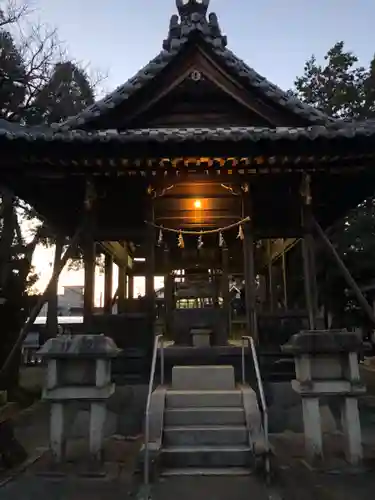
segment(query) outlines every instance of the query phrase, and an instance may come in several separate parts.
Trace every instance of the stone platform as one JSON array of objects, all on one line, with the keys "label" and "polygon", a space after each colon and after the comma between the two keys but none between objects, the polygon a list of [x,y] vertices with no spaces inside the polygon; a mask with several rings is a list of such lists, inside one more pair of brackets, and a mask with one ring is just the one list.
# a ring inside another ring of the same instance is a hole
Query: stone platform
[{"label": "stone platform", "polygon": [[[172,345],[164,348],[165,366],[165,379],[167,383],[171,383],[173,366],[231,365],[234,369],[236,383],[241,381],[241,373],[242,353],[241,340],[234,345],[203,347]],[[264,351],[260,348],[258,355],[262,376],[265,381],[288,381],[294,378],[294,362],[287,356],[280,352],[272,352]],[[245,347],[246,379],[251,382],[255,382],[255,377],[252,358],[248,346]],[[156,377],[161,369],[157,368]]]},{"label": "stone platform", "polygon": [[[166,382],[171,383],[172,367],[176,365],[203,365],[207,364],[222,365],[233,365],[235,370],[236,381],[241,381],[241,341],[224,346],[195,347],[193,346],[171,345],[166,340],[165,355],[165,366]],[[114,382],[118,384],[147,384],[149,379],[149,372],[151,361],[151,356],[145,353],[143,349],[125,348],[116,360],[114,360],[112,374]],[[291,381],[294,377],[294,363],[290,356],[286,356],[277,349],[267,350],[261,346],[258,355],[264,380],[283,381]],[[250,354],[246,345],[246,355],[251,366]],[[159,367],[156,372],[156,378],[160,374]]]}]

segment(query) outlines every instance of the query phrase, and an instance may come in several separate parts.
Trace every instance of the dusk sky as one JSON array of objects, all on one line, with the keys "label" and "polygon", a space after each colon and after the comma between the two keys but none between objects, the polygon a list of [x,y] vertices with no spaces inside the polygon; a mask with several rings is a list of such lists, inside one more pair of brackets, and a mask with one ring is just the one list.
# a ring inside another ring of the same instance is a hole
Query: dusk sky
[{"label": "dusk sky", "polygon": [[[296,76],[302,73],[305,61],[313,52],[320,60],[335,41],[344,40],[348,49],[355,52],[363,65],[367,64],[375,51],[375,33],[373,26],[375,15],[375,1],[369,0],[211,0],[209,9],[217,13],[222,30],[228,37],[229,48],[261,74],[285,89],[290,88]],[[106,72],[110,75],[104,85],[110,91],[125,81],[157,54],[167,34],[170,16],[176,12],[175,0],[31,0],[39,9],[38,15],[40,19],[58,28],[60,36],[67,44],[70,55],[80,61],[88,62],[94,67]]]},{"label": "dusk sky", "polygon": [[[375,2],[370,0],[263,0],[259,1],[245,0],[211,0],[210,10],[217,13],[222,31],[227,35],[229,48],[261,74],[284,89],[291,88],[295,77],[302,74],[305,61],[314,53],[320,61],[336,41],[344,40],[347,48],[358,56],[362,65],[367,65],[375,51],[375,33],[373,26],[375,15]],[[65,42],[71,57],[109,75],[104,84],[105,89],[110,91],[127,80],[159,52],[167,35],[170,17],[177,12],[174,0],[31,0],[36,9],[35,14],[41,21],[57,28],[61,39]],[[40,287],[44,287],[50,276],[49,262],[53,259],[51,251],[41,250],[37,255],[37,268],[41,273]],[[83,273],[63,272],[59,285],[83,284]]]}]

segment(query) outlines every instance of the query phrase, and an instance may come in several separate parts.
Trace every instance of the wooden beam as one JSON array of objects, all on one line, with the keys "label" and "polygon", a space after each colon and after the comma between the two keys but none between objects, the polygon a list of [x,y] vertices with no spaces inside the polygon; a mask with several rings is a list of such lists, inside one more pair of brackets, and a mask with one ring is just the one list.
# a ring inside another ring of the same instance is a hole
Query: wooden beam
[{"label": "wooden beam", "polygon": [[342,272],[344,278],[348,285],[352,290],[362,308],[372,323],[375,324],[375,318],[374,313],[371,307],[357,284],[343,261],[335,248],[315,218],[312,219],[313,226],[315,230],[321,239],[329,253],[333,258]]},{"label": "wooden beam", "polygon": [[[174,65],[161,76],[158,85],[155,85],[153,93],[147,99],[132,106],[132,110],[129,105],[127,111],[124,115],[124,128],[151,108],[174,89],[178,87],[183,81],[189,77],[192,71],[199,71],[222,91],[224,92],[251,113],[255,113],[262,118],[270,125],[277,125],[282,126],[290,125],[290,119],[291,115],[287,116],[285,111],[277,109],[277,107],[268,105],[266,102],[262,102],[258,97],[249,95],[249,89],[244,87],[239,81],[224,70],[222,66],[215,61],[208,55],[204,49],[200,48],[183,58],[181,58],[179,63]],[[301,123],[297,123],[302,126],[303,122],[297,117],[293,118]]]},{"label": "wooden beam", "polygon": [[252,96],[250,91],[241,84],[237,80],[231,76],[203,50],[201,49],[199,58],[197,58],[198,65],[196,69],[201,70],[205,77],[207,78],[224,92],[249,111],[256,114],[261,117],[272,126],[285,126],[290,125],[290,116],[286,117],[286,113],[273,107],[262,101],[254,95]]},{"label": "wooden beam", "polygon": [[290,250],[298,243],[299,239],[297,238],[276,238],[272,240],[268,238],[266,245],[263,246],[262,256],[260,259],[259,264],[261,268],[266,268],[268,265],[268,261],[269,259],[273,262],[283,257],[283,254]]},{"label": "wooden beam", "polygon": [[117,265],[121,265],[127,267],[129,263],[129,255],[128,248],[127,244],[122,245],[119,241],[106,241],[101,243],[101,245],[105,250],[107,252],[112,256],[114,261]]}]

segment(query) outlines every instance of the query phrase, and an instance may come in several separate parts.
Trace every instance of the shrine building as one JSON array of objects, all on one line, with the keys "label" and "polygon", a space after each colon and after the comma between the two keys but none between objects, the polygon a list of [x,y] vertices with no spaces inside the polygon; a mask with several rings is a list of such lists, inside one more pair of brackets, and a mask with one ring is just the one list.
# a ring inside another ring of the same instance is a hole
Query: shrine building
[{"label": "shrine building", "polygon": [[[216,14],[208,11],[210,0],[176,0],[177,10],[172,16],[158,55],[109,95],[63,123],[34,127],[0,121],[0,168],[2,184],[33,207],[49,225],[54,234],[66,236],[83,250],[85,274],[83,331],[111,335],[124,350],[133,349],[150,360],[155,333],[160,331],[174,344],[165,350],[189,364],[202,351],[218,363],[234,359],[240,353],[231,340],[236,329],[254,338],[261,353],[281,356],[279,346],[300,329],[318,329],[321,321],[316,277],[315,240],[324,237],[325,231],[375,191],[375,127],[370,123],[348,123],[332,118],[277,87],[231,51]],[[94,275],[96,255],[105,254],[104,314],[94,314]],[[235,314],[230,286],[235,282],[243,289],[241,310]],[[134,276],[145,276],[145,298],[134,298]],[[154,291],[154,276],[164,276],[164,291],[159,298]],[[116,296],[112,296],[113,263],[120,268]],[[291,293],[290,267],[296,278],[295,261],[301,264]],[[202,342],[198,334],[203,330],[207,334]]]}]

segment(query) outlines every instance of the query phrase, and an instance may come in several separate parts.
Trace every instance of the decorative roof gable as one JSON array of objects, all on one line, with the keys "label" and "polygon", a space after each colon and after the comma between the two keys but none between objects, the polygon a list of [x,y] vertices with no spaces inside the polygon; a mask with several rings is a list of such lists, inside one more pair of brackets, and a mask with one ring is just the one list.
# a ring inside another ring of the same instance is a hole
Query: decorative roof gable
[{"label": "decorative roof gable", "polygon": [[163,48],[167,51],[173,50],[174,48],[179,49],[182,40],[186,41],[193,32],[201,33],[205,40],[217,48],[225,49],[227,45],[227,37],[222,35],[217,16],[215,13],[209,13],[208,20],[206,15],[209,3],[209,0],[204,0],[200,2],[196,0],[189,0],[185,3],[184,0],[176,0],[179,16],[175,14],[171,17],[170,22],[168,38],[163,42]]},{"label": "decorative roof gable", "polygon": [[86,127],[97,118],[122,104],[162,72],[181,51],[187,44],[199,39],[205,43],[223,67],[238,78],[244,85],[255,90],[269,101],[304,120],[307,125],[325,125],[335,123],[335,119],[297,99],[270,82],[250,67],[227,48],[227,38],[222,34],[216,13],[211,13],[207,16],[209,0],[175,0],[179,15],[175,14],[171,17],[168,37],[163,43],[163,50],[133,77],[103,99],[90,106],[76,116],[68,119],[59,126],[66,130]]}]

